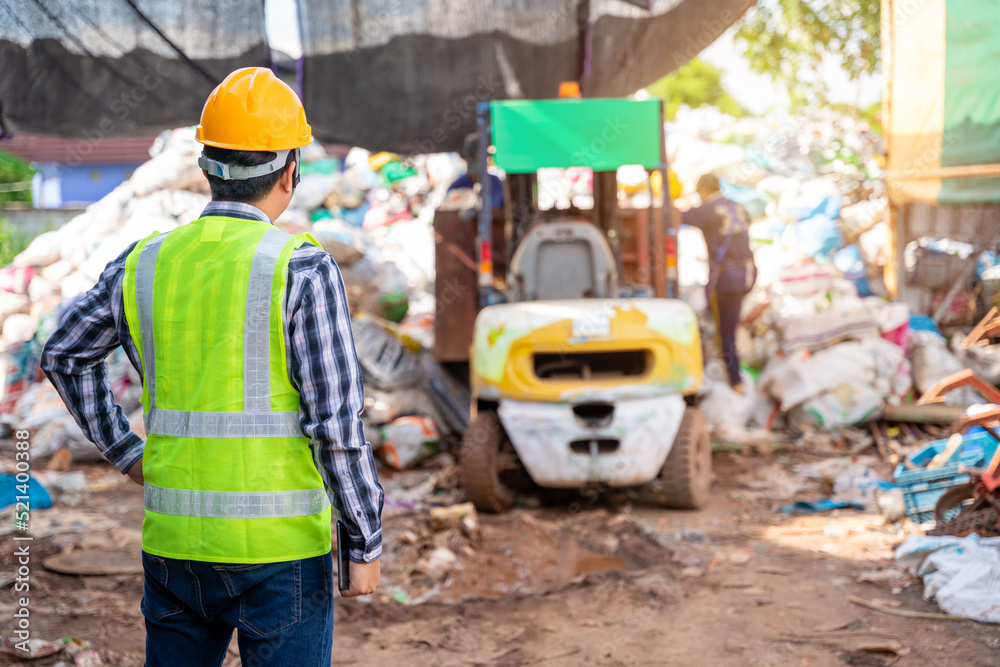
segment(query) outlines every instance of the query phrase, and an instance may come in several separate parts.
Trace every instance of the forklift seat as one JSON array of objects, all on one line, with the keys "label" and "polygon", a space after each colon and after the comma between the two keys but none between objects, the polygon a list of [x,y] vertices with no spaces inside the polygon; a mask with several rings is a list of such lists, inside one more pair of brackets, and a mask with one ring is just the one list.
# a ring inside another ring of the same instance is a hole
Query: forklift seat
[{"label": "forklift seat", "polygon": [[618,277],[614,256],[601,230],[586,221],[561,220],[551,222],[537,223],[527,232],[513,254],[508,279],[513,292],[512,296],[514,301],[528,301],[591,298],[613,298],[618,296]]}]

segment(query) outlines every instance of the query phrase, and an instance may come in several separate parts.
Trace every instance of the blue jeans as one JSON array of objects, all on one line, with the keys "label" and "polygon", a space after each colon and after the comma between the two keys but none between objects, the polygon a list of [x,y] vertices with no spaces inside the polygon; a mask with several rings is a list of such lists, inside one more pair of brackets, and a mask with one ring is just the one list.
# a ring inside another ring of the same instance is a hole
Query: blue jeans
[{"label": "blue jeans", "polygon": [[143,552],[144,594],[141,605],[146,627],[146,667],[217,667],[223,663],[234,628],[238,630],[238,644],[244,667],[273,667],[291,665],[298,667],[329,667],[331,660],[333,621],[333,596],[332,559],[330,554],[296,561],[260,564],[225,564],[163,558]]},{"label": "blue jeans", "polygon": [[741,383],[741,377],[739,361],[736,343],[736,333],[742,306],[742,301],[746,293],[742,292],[728,293],[713,292],[706,290],[711,310],[717,329],[717,342],[728,372],[731,387]]}]

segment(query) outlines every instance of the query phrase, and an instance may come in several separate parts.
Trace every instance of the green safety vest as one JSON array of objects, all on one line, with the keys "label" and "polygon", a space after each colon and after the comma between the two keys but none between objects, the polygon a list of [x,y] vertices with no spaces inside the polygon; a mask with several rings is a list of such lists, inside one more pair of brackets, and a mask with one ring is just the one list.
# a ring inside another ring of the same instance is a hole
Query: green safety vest
[{"label": "green safety vest", "polygon": [[292,251],[311,239],[306,234],[293,237],[264,222],[208,216],[161,235],[155,234],[138,243],[127,259],[123,287],[126,321],[142,361],[144,420],[147,436],[143,459],[144,493],[143,550],[158,556],[202,561],[236,563],[282,562],[325,554],[331,550],[331,509],[310,443],[299,424],[299,394],[289,380],[286,356],[284,309],[288,266]]}]

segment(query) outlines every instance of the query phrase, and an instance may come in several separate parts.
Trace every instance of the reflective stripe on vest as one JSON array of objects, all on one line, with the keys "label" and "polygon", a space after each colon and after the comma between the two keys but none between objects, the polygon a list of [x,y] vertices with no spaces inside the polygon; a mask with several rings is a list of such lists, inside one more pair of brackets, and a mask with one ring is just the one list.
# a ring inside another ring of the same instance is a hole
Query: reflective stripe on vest
[{"label": "reflective stripe on vest", "polygon": [[300,425],[298,412],[192,412],[152,408],[144,417],[146,432],[157,435],[192,438],[224,439],[229,438],[274,438],[303,437]]},{"label": "reflective stripe on vest", "polygon": [[234,519],[259,519],[314,515],[323,511],[329,504],[326,492],[322,489],[275,492],[218,492],[160,488],[146,482],[144,486],[144,509],[164,514],[189,517]]},{"label": "reflective stripe on vest", "polygon": [[156,408],[153,315],[153,285],[157,258],[161,244],[168,234],[162,234],[150,240],[141,251],[136,266],[136,294],[139,313],[146,381],[149,398],[149,409],[144,416],[144,424],[147,434],[190,438],[272,438],[303,437],[297,412],[270,412],[270,332],[271,282],[277,259],[288,237],[277,229],[269,229],[258,244],[252,261],[247,296],[244,344],[244,411],[219,413],[167,410]]}]

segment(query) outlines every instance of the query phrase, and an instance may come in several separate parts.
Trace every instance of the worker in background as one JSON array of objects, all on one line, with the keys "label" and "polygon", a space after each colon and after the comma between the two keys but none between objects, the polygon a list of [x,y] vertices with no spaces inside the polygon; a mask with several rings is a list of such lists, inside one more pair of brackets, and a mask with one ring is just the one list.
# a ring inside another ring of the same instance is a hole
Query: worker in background
[{"label": "worker in background", "polygon": [[[472,133],[466,136],[461,154],[467,165],[466,173],[461,175],[449,186],[448,191],[466,188],[472,189],[480,180],[480,163],[481,157],[479,147],[479,139],[478,134]],[[490,197],[493,209],[503,209],[504,203],[504,196],[503,183],[500,178],[493,174],[488,173],[491,189]]]},{"label": "worker in background", "polygon": [[[360,417],[364,402],[361,373],[353,343],[345,289],[335,261],[306,235],[289,236],[272,225],[289,203],[298,179],[299,148],[313,141],[303,108],[294,92],[264,67],[233,71],[208,97],[196,135],[205,148],[200,161],[213,195],[199,220],[134,243],[107,266],[96,285],[68,313],[43,350],[42,367],[87,436],[119,470],[144,487],[143,561],[147,667],[221,665],[235,627],[243,665],[317,667],[331,664],[332,624],[331,498],[350,534],[350,597],[374,593],[380,581],[382,491]],[[146,443],[131,428],[110,390],[106,357],[120,344],[142,377]]]},{"label": "worker in background", "polygon": [[740,317],[742,301],[754,285],[757,274],[748,234],[749,218],[743,206],[724,198],[721,193],[719,179],[713,174],[705,174],[698,180],[697,189],[702,204],[682,213],[682,223],[696,227],[702,231],[707,246],[709,263],[709,279],[706,288],[706,296],[717,327],[718,342],[728,371],[730,385],[738,392],[743,393],[736,343],[736,330]]}]

